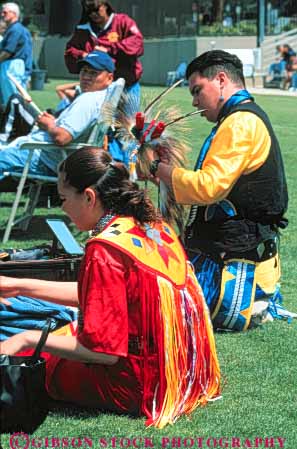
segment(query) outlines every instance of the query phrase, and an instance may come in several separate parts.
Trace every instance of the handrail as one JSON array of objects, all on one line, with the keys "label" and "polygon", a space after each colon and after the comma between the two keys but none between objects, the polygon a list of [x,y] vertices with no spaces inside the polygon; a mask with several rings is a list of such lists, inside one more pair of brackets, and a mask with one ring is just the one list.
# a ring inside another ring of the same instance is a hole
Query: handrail
[{"label": "handrail", "polygon": [[295,28],[291,30],[283,33],[268,37],[265,37],[264,43],[269,43],[271,40],[271,42],[275,41],[275,39],[281,40],[287,37],[288,36],[297,34],[297,28]]},{"label": "handrail", "polygon": [[261,45],[262,55],[262,69],[267,70],[269,66],[275,59],[275,49],[276,45],[285,43],[291,45],[292,47],[297,49],[297,28],[290,30],[290,31],[269,37],[266,37]]}]

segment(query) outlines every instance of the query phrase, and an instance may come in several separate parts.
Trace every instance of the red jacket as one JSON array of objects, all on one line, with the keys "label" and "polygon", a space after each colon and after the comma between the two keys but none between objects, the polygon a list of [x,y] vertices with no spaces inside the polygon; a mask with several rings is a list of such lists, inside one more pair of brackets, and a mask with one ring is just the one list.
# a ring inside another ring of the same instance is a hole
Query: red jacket
[{"label": "red jacket", "polygon": [[99,45],[103,46],[107,49],[110,56],[114,59],[116,68],[114,75],[115,79],[122,77],[126,80],[126,86],[129,86],[139,80],[142,74],[142,65],[138,59],[143,53],[143,37],[134,20],[125,14],[114,14],[110,24],[104,29],[99,31],[98,35],[93,31],[89,22],[77,26],[73,35],[66,45],[65,58],[66,65],[70,73],[80,73],[76,62],[82,58],[84,52],[89,53],[94,50],[94,47]]}]

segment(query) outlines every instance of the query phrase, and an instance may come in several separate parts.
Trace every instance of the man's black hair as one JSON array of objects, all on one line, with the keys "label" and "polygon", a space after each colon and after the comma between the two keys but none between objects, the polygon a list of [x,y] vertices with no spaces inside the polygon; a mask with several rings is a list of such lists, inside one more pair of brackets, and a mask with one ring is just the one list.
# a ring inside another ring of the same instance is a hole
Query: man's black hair
[{"label": "man's black hair", "polygon": [[83,24],[89,21],[89,15],[88,10],[99,7],[103,3],[106,7],[106,11],[109,17],[113,12],[114,14],[115,10],[112,5],[109,1],[93,0],[94,1],[90,2],[88,7],[87,8],[85,0],[81,0],[82,10],[81,18],[80,19],[79,24]]},{"label": "man's black hair", "polygon": [[205,77],[209,79],[213,79],[218,72],[222,71],[226,73],[232,82],[245,86],[245,82],[243,72],[243,65],[241,61],[237,56],[222,50],[212,50],[204,53],[199,56],[193,60],[188,66],[186,72],[186,78],[188,79],[194,72],[198,72],[200,75]]}]

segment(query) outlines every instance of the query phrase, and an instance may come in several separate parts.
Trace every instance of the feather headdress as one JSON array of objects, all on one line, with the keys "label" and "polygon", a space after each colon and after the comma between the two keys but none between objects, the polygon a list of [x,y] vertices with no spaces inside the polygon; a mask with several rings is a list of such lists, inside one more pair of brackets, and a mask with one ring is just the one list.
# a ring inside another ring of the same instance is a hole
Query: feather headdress
[{"label": "feather headdress", "polygon": [[[132,179],[136,177],[135,164],[137,160],[141,173],[146,177],[150,177],[150,167],[153,152],[155,158],[162,158],[165,154],[170,166],[177,167],[184,167],[186,163],[186,159],[189,148],[186,137],[188,128],[178,126],[170,127],[180,123],[183,119],[202,112],[203,111],[195,111],[182,115],[176,107],[162,107],[160,103],[163,98],[177,86],[182,82],[178,81],[157,96],[144,107],[142,113],[138,109],[138,101],[132,96],[123,97],[116,111],[114,124],[116,132],[116,136],[123,145],[123,149],[130,152],[130,171]],[[160,211],[165,220],[169,222],[176,222],[178,227],[182,232],[184,209],[182,205],[176,203],[172,190],[160,180],[159,189],[159,205]]]}]

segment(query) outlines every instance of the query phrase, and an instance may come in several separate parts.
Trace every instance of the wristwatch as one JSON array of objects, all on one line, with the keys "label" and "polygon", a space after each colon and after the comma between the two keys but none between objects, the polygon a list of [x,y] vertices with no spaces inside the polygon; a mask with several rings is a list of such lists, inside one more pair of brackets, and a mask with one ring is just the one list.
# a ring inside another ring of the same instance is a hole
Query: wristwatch
[{"label": "wristwatch", "polygon": [[156,175],[156,173],[158,169],[159,163],[162,161],[158,159],[154,160],[151,163],[149,171],[150,171],[151,175],[155,177]]}]

